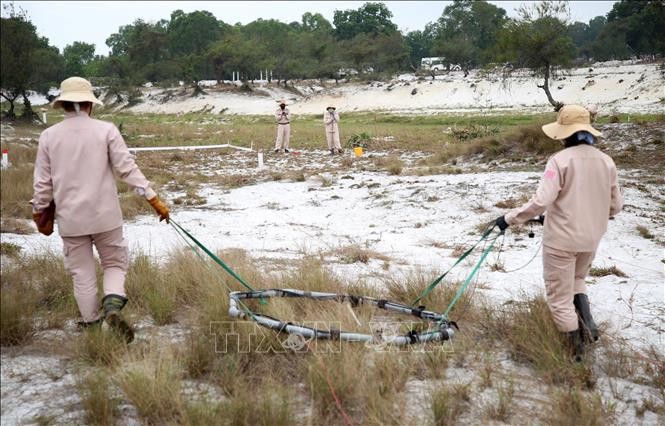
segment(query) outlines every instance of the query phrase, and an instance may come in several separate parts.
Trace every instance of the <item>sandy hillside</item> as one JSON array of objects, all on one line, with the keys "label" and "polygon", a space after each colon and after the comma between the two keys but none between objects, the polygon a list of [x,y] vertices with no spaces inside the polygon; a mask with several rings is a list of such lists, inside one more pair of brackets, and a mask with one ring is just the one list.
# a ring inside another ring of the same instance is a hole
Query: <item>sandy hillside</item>
[{"label": "sandy hillside", "polygon": [[[133,112],[183,113],[203,110],[213,113],[240,114],[269,114],[275,106],[275,99],[289,99],[291,111],[296,114],[321,114],[329,104],[336,105],[340,112],[375,111],[412,114],[473,111],[490,112],[513,110],[538,112],[551,110],[543,91],[536,86],[542,81],[521,70],[504,80],[499,73],[489,73],[474,69],[466,79],[461,71],[438,76],[432,81],[431,77],[417,77],[412,74],[399,75],[389,82],[343,83],[310,81],[296,82],[293,91],[264,82],[255,82],[254,93],[246,94],[228,91],[229,81],[223,85],[207,85],[205,94],[194,97],[176,89],[144,88],[143,102],[130,108]],[[662,100],[665,96],[663,70],[660,64],[638,64],[607,62],[587,68],[569,70],[555,78],[551,84],[554,98],[565,103],[598,104],[602,112],[643,113],[665,111],[665,105]]]}]

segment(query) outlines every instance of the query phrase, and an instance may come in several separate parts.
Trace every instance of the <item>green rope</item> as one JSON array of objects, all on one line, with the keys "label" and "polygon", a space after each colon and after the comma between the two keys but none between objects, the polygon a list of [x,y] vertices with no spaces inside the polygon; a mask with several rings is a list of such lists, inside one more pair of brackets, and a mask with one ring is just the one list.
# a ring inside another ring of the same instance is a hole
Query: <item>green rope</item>
[{"label": "green rope", "polygon": [[[190,248],[203,263],[210,269],[210,266],[201,255],[197,247],[192,244],[183,234],[184,230],[178,230],[179,225],[175,224],[171,218],[170,223],[178,235]],[[252,310],[241,300],[237,299],[238,302],[245,313],[249,316],[255,321],[257,320]],[[230,294],[233,291],[226,283],[222,282],[222,283]],[[264,298],[260,298],[260,303],[265,304],[267,303]]]},{"label": "green rope", "polygon": [[503,233],[503,232],[495,237],[490,243],[488,247],[484,250],[481,257],[461,287],[460,287],[455,296],[444,313],[444,316],[447,318],[450,311],[460,298],[462,294],[478,271],[485,260],[489,253],[492,249],[496,241]]},{"label": "green rope", "polygon": [[422,299],[428,295],[447,275],[448,273],[460,263],[484,240],[489,236],[494,229],[495,225],[490,227],[485,231],[481,237],[474,245],[461,255],[458,259],[448,270],[438,277],[431,283],[429,285],[418,298],[413,301],[411,305],[414,306]]},{"label": "green rope", "polygon": [[225,263],[217,256],[213,253],[204,245],[186,230],[176,222],[172,219],[170,219],[170,222],[176,229],[181,231],[190,239],[212,259],[220,266],[230,275],[246,288],[251,291],[255,291],[255,289],[253,288],[246,282],[234,271]]}]

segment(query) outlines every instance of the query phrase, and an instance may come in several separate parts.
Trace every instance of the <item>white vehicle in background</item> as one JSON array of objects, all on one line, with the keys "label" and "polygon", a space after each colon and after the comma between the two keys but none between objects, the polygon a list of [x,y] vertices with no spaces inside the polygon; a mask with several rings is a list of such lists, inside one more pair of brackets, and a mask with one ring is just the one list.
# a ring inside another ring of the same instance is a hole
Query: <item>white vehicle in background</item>
[{"label": "white vehicle in background", "polygon": [[429,71],[435,73],[438,71],[446,71],[444,70],[453,71],[458,71],[462,70],[461,65],[457,64],[452,64],[447,61],[445,57],[429,57],[421,59],[421,69],[425,71]]},{"label": "white vehicle in background", "polygon": [[425,70],[434,71],[442,71],[446,69],[448,65],[445,57],[429,57],[421,59],[421,69]]}]

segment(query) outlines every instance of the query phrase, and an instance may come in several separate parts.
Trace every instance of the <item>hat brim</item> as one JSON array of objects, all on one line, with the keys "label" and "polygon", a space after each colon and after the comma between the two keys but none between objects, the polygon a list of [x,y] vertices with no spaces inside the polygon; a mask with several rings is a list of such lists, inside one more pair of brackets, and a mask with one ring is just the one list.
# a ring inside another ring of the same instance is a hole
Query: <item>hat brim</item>
[{"label": "hat brim", "polygon": [[57,97],[53,102],[53,108],[60,108],[63,101],[64,102],[78,102],[76,103],[85,102],[91,102],[95,104],[103,106],[103,102],[98,99],[92,94],[88,92],[67,92],[69,93],[64,93]]},{"label": "hat brim", "polygon": [[556,122],[542,125],[543,132],[549,137],[556,140],[560,140],[565,139],[574,134],[580,131],[586,131],[597,137],[603,136],[601,135],[603,134],[588,124],[578,124],[562,125]]}]

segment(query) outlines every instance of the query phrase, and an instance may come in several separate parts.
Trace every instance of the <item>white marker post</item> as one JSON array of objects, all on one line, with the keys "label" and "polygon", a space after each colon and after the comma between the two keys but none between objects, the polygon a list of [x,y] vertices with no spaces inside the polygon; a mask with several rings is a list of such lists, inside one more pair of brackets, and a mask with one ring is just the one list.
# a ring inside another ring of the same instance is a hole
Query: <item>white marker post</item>
[{"label": "white marker post", "polygon": [[263,150],[259,150],[258,153],[258,169],[262,169],[265,168],[264,161]]},{"label": "white marker post", "polygon": [[9,165],[8,153],[8,149],[3,149],[2,152],[1,168],[4,169],[8,168],[10,164]]}]

